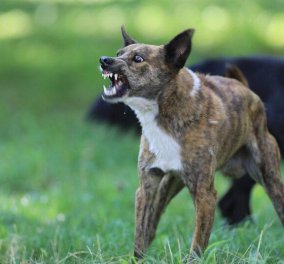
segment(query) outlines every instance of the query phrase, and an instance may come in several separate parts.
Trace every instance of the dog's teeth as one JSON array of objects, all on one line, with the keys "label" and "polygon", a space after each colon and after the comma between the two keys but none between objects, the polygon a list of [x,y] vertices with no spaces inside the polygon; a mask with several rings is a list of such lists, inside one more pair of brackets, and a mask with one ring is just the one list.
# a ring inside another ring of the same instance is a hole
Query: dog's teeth
[{"label": "dog's teeth", "polygon": [[114,95],[115,95],[117,91],[116,90],[115,86],[111,88],[113,89],[111,91],[113,96]]},{"label": "dog's teeth", "polygon": [[113,73],[111,73],[108,75],[112,78],[113,77]]},{"label": "dog's teeth", "polygon": [[115,74],[114,77],[116,81],[118,78],[118,74]]},{"label": "dog's teeth", "polygon": [[112,90],[106,89],[106,95],[110,95],[109,96],[113,95],[112,92]]},{"label": "dog's teeth", "polygon": [[106,87],[104,86],[103,85],[104,92],[107,96],[108,95],[108,91]]}]

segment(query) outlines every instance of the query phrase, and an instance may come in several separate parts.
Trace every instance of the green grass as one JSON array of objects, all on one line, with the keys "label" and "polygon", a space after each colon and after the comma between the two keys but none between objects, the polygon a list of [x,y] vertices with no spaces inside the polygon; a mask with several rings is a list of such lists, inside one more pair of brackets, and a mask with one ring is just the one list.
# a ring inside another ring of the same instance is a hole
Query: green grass
[{"label": "green grass", "polygon": [[[65,263],[127,263],[131,256],[134,225],[134,200],[135,190],[138,184],[136,173],[136,158],[138,150],[138,140],[131,134],[124,135],[100,126],[91,127],[77,117],[57,114],[43,120],[26,116],[23,122],[15,120],[19,129],[10,131],[1,144],[1,172],[0,253],[3,263]],[[283,230],[269,200],[260,187],[255,190],[252,203],[255,223],[246,223],[234,229],[226,228],[218,212],[210,243],[201,263],[278,263],[284,256]],[[147,253],[147,260],[151,263],[163,262],[170,263],[181,263],[186,258],[194,225],[194,209],[189,195],[185,189],[173,202],[162,219],[155,242]],[[224,192],[228,181],[217,174],[216,185],[220,193]]]},{"label": "green grass", "polygon": [[[98,69],[98,56],[112,54],[122,45],[119,30],[120,24],[125,24],[131,35],[140,40],[153,43],[164,43],[181,30],[188,27],[196,27],[193,52],[190,62],[213,56],[254,54],[258,53],[283,54],[283,37],[280,33],[283,27],[283,1],[246,1],[242,4],[237,1],[178,1],[111,1],[27,0],[1,0],[0,9],[0,211],[0,263],[127,263],[131,260],[134,224],[134,197],[138,182],[136,165],[139,140],[131,133],[120,133],[114,129],[97,124],[90,124],[83,120],[88,107],[101,90],[102,82]],[[209,247],[199,263],[284,263],[284,245],[283,230],[269,200],[261,188],[254,189],[252,202],[254,223],[245,223],[234,229],[226,227],[218,211]],[[170,205],[160,224],[156,239],[147,253],[146,263],[181,263],[186,259],[194,226],[194,209],[189,195],[185,189]],[[224,192],[230,182],[217,174],[216,186],[220,195]]]}]

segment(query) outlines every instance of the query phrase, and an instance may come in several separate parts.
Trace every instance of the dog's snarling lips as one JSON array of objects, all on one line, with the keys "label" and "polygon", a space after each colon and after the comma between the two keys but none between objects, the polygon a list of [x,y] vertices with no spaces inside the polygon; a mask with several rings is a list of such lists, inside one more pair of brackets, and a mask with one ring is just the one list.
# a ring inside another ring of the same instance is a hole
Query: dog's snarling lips
[{"label": "dog's snarling lips", "polygon": [[122,74],[118,73],[114,73],[108,70],[102,69],[102,75],[104,79],[108,77],[110,80],[110,85],[107,89],[104,85],[104,89],[103,96],[105,99],[112,99],[119,98],[125,95],[127,91],[128,86],[128,82],[126,77]]}]

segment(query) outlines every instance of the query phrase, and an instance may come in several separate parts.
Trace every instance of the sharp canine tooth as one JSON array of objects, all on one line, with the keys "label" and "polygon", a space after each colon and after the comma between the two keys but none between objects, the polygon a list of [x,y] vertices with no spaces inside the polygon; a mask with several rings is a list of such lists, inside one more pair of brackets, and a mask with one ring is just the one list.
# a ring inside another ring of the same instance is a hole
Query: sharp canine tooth
[{"label": "sharp canine tooth", "polygon": [[108,91],[106,87],[104,86],[103,85],[104,92],[107,96],[108,92]]},{"label": "sharp canine tooth", "polygon": [[118,86],[115,85],[109,88],[106,88],[104,84],[103,86],[104,92],[105,95],[110,96],[116,95],[118,91]]},{"label": "sharp canine tooth", "polygon": [[109,90],[108,89],[109,95],[113,96],[112,95],[114,94],[113,89],[113,88]]},{"label": "sharp canine tooth", "polygon": [[118,74],[116,74],[114,75],[115,79],[116,81],[118,77]]}]

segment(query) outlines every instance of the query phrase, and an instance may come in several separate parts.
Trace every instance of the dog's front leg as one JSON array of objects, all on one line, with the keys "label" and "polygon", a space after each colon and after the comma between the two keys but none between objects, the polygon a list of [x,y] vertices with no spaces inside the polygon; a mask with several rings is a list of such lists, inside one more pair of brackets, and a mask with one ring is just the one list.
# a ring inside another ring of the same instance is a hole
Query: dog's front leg
[{"label": "dog's front leg", "polygon": [[139,188],[136,193],[136,232],[135,237],[134,256],[137,258],[142,258],[145,251],[148,247],[154,238],[157,226],[161,216],[170,201],[184,186],[181,180],[174,176],[167,174],[162,175],[160,170],[150,170],[141,172],[140,179],[141,183]]},{"label": "dog's front leg", "polygon": [[199,183],[194,198],[196,214],[195,223],[195,229],[192,243],[190,252],[200,255],[207,246],[209,241],[210,235],[212,228],[214,219],[214,215],[216,204],[216,192],[214,189],[213,185],[208,185],[203,183]]},{"label": "dog's front leg", "polygon": [[203,157],[203,162],[200,162],[200,158],[196,158],[199,160],[197,162],[193,162],[189,167],[190,168],[187,174],[185,182],[193,198],[195,209],[196,216],[195,217],[195,228],[192,242],[190,252],[191,257],[194,254],[201,255],[204,250],[207,246],[209,241],[210,235],[212,229],[217,198],[216,196],[216,192],[214,188],[214,182],[215,164],[214,157],[207,157],[209,158]]}]

